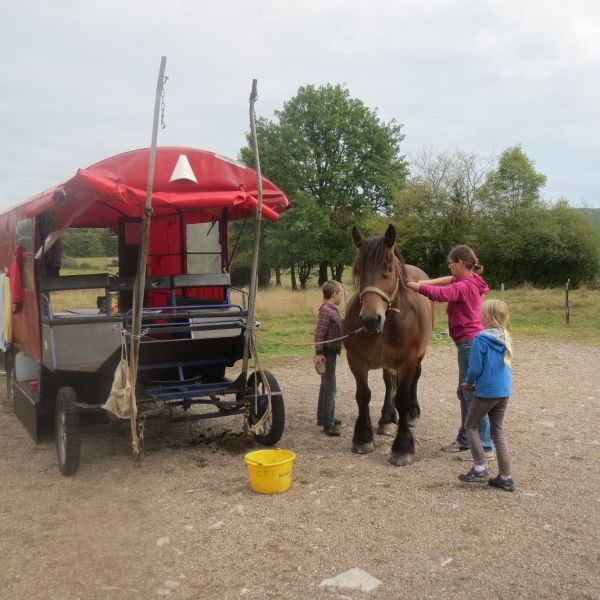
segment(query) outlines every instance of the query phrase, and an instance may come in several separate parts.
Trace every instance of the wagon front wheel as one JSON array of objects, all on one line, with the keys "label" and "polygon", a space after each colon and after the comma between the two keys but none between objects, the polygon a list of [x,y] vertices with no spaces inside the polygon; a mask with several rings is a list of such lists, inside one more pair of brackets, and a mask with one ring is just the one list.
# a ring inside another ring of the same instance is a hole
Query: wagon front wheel
[{"label": "wagon front wheel", "polygon": [[15,360],[13,351],[11,349],[7,349],[4,359],[5,363],[6,379],[6,399],[4,402],[4,406],[5,412],[14,412],[14,395],[13,384],[15,377]]},{"label": "wagon front wheel", "polygon": [[64,476],[69,476],[74,474],[78,469],[80,458],[80,440],[79,417],[76,404],[77,400],[75,391],[70,387],[62,387],[58,390],[55,413],[55,429],[57,456],[59,469]]},{"label": "wagon front wheel", "polygon": [[[285,423],[285,412],[283,398],[280,388],[274,376],[268,371],[263,371],[262,373],[271,391],[271,413],[264,421],[258,430],[254,434],[255,439],[263,445],[272,446],[280,440],[283,434]],[[247,389],[247,399],[249,411],[248,417],[250,425],[257,423],[264,414],[267,408],[267,390],[263,380],[258,372],[253,372],[248,380]],[[255,393],[257,397],[255,403]]]}]

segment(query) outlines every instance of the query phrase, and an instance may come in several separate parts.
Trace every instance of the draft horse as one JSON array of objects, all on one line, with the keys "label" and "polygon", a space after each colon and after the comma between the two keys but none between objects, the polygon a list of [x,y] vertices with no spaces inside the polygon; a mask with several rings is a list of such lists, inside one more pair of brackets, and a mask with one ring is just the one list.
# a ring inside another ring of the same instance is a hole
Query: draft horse
[{"label": "draft horse", "polygon": [[[414,439],[409,426],[409,418],[418,416],[417,383],[421,373],[421,365],[432,330],[432,303],[405,285],[406,279],[416,281],[428,278],[421,269],[405,263],[395,244],[397,230],[390,224],[383,237],[364,238],[355,226],[352,231],[353,240],[359,250],[353,266],[353,273],[359,287],[347,305],[343,326],[344,336],[362,327],[361,331],[344,339],[348,363],[356,382],[356,399],[358,410],[352,444],[352,451],[363,454],[373,451],[373,433],[369,409],[371,393],[368,383],[368,371],[383,368],[386,390],[395,388],[395,405],[398,415],[397,431],[391,450],[390,463],[399,467],[414,462]],[[379,424],[380,431],[396,421],[395,411],[386,398]]]}]

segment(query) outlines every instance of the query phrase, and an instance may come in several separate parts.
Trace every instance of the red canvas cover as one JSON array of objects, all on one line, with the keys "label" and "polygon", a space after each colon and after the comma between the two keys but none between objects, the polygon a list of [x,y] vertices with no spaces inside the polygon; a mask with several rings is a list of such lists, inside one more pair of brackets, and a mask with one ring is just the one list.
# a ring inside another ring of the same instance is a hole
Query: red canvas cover
[{"label": "red canvas cover", "polygon": [[[156,153],[152,200],[153,214],[157,216],[190,211],[220,216],[225,209],[229,219],[239,219],[255,215],[258,195],[256,172],[243,164],[208,151],[184,147],[158,147]],[[150,148],[124,153],[79,170],[75,176],[61,184],[34,197],[27,201],[26,214],[32,216],[54,209],[58,227],[114,227],[121,216],[140,217],[145,203],[150,153]],[[280,213],[290,207],[284,192],[263,176],[263,217],[271,221],[277,221]],[[183,160],[185,173],[196,179],[178,178],[177,164]]]}]

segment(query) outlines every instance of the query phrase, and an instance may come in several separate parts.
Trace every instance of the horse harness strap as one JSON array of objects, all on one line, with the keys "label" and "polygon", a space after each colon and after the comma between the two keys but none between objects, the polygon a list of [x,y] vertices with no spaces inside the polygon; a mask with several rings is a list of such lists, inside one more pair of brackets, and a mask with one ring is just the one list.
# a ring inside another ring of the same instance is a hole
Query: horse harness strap
[{"label": "horse harness strap", "polygon": [[379,288],[372,286],[365,287],[359,294],[359,299],[361,303],[364,295],[368,293],[373,293],[377,295],[383,299],[387,303],[388,307],[386,313],[391,311],[399,313],[402,312],[392,306],[392,303],[398,292],[401,276],[401,274],[397,273],[396,284],[391,296],[389,296]]}]

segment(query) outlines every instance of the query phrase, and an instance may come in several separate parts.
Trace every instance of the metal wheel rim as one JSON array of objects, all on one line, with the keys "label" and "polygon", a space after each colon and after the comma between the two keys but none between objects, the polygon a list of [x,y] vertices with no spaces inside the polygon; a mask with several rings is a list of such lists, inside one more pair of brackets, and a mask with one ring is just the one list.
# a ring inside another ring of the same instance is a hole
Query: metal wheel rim
[{"label": "metal wheel rim", "polygon": [[263,435],[267,435],[270,431],[272,427],[272,411],[264,422],[262,426],[259,431],[259,434]]},{"label": "metal wheel rim", "polygon": [[65,424],[66,418],[64,412],[60,411],[57,422],[57,434],[58,450],[59,456],[61,463],[64,463],[66,454],[66,428]]},{"label": "metal wheel rim", "polygon": [[[263,423],[259,430],[257,430],[258,435],[268,435],[271,430],[272,426],[272,411]],[[265,394],[265,388],[264,384],[261,380],[258,385],[257,394],[260,395]],[[259,421],[260,417],[255,420]]]}]

